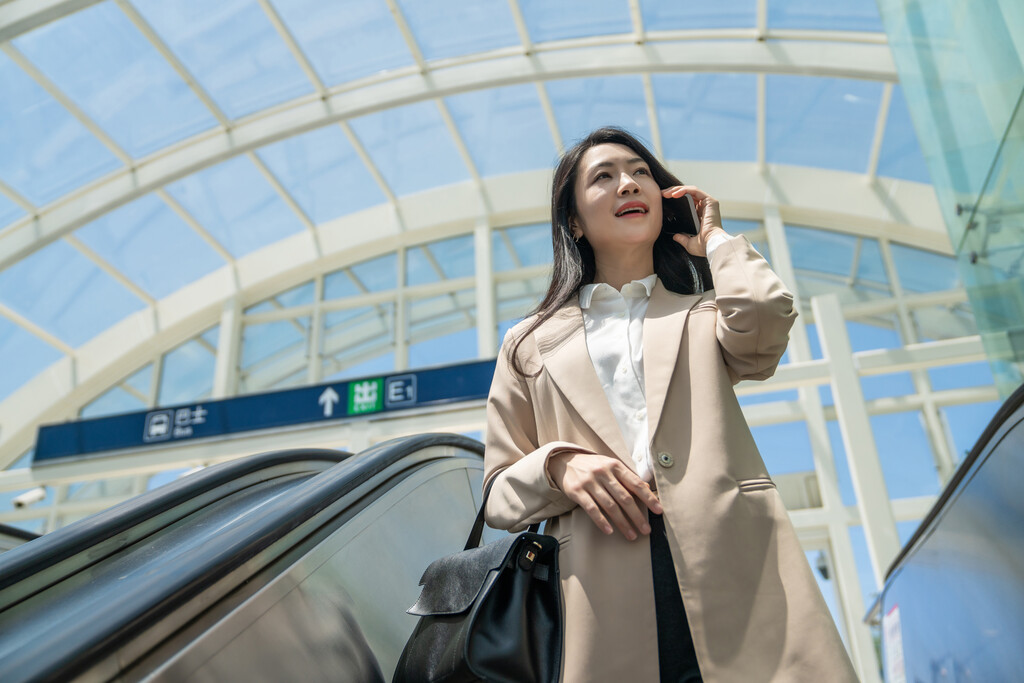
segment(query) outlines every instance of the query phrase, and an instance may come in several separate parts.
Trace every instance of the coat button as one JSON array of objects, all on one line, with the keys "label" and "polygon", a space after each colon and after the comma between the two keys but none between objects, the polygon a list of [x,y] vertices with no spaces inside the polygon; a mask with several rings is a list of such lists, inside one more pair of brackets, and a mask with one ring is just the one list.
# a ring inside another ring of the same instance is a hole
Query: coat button
[{"label": "coat button", "polygon": [[665,452],[660,452],[657,457],[659,464],[663,467],[667,468],[671,467],[674,463],[673,457],[669,453]]}]

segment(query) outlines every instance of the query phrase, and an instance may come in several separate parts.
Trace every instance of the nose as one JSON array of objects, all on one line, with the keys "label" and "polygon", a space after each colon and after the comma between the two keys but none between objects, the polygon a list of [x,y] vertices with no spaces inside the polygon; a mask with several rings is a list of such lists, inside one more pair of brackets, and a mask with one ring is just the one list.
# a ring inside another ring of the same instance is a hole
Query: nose
[{"label": "nose", "polygon": [[624,172],[620,175],[619,195],[626,195],[634,193],[638,193],[640,189],[638,184],[631,174]]}]

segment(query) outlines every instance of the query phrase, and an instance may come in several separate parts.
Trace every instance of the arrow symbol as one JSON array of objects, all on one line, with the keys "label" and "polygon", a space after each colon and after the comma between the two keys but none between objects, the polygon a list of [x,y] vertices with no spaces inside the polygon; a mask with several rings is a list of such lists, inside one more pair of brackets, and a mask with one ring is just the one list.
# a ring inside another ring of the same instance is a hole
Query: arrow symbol
[{"label": "arrow symbol", "polygon": [[327,387],[319,397],[318,402],[323,408],[324,417],[332,417],[334,405],[340,400],[339,394],[331,387]]}]

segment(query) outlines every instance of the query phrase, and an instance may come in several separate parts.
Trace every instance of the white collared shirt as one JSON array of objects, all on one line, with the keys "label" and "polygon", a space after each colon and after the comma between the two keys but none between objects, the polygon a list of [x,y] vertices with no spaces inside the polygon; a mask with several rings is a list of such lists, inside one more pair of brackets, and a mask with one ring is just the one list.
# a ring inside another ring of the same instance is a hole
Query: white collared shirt
[{"label": "white collared shirt", "polygon": [[[653,484],[643,356],[643,322],[657,277],[654,273],[644,278],[627,283],[619,290],[606,283],[584,285],[580,290],[579,301],[583,316],[587,347],[596,373],[630,452],[635,471],[642,480]],[[728,235],[716,234],[708,242],[707,251],[709,262],[716,248],[728,239]]]},{"label": "white collared shirt", "polygon": [[620,292],[606,283],[584,285],[580,291],[580,305],[582,310],[588,351],[599,380],[632,456],[634,468],[640,478],[648,482],[652,482],[643,360],[643,322],[657,277],[653,274],[641,280],[635,280],[623,286]]}]

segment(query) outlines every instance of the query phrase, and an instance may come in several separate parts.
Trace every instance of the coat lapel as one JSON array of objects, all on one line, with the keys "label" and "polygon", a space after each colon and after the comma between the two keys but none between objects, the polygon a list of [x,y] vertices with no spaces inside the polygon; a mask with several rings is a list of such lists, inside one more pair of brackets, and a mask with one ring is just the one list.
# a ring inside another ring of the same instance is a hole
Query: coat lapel
[{"label": "coat lapel", "polygon": [[667,290],[659,279],[653,289],[644,322],[643,341],[645,388],[648,417],[649,437],[653,441],[660,420],[662,411],[676,363],[684,329],[690,308],[701,300],[701,296],[682,297]]},{"label": "coat lapel", "polygon": [[592,363],[586,343],[582,312],[575,297],[534,332],[545,369],[564,396],[580,415],[587,426],[595,432],[613,454],[620,458],[630,467],[634,467],[630,453]]}]

